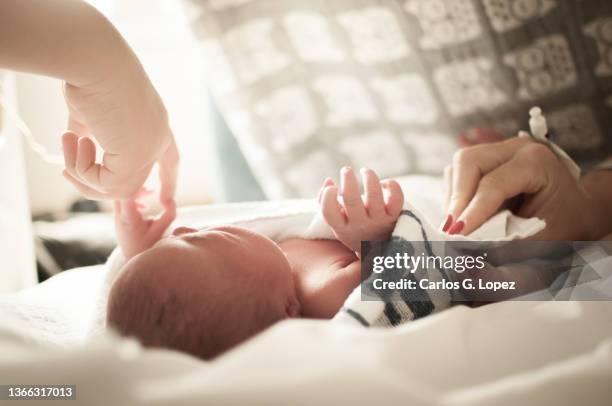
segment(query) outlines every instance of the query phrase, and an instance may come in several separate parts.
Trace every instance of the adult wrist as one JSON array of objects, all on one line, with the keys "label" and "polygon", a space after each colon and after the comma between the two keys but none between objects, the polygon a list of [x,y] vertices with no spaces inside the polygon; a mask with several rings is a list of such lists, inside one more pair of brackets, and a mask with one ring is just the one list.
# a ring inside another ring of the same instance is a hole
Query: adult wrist
[{"label": "adult wrist", "polygon": [[612,232],[612,194],[610,191],[612,183],[612,171],[606,170],[593,170],[581,178],[580,185],[586,196],[588,204],[585,208],[587,212],[589,220],[587,235],[589,240],[597,240]]}]

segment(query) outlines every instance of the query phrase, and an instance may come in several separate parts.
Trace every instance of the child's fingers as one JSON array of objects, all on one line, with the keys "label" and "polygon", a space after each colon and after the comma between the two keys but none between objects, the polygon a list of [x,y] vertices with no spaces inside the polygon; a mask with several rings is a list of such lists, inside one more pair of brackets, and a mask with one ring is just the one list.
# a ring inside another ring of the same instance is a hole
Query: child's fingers
[{"label": "child's fingers", "polygon": [[369,216],[374,217],[384,214],[385,210],[385,206],[382,188],[381,185],[380,180],[374,171],[370,169],[362,169],[361,173],[365,190],[366,208]]},{"label": "child's fingers", "polygon": [[139,201],[137,201],[136,204],[137,209],[141,212],[146,212],[149,208],[150,206],[147,204],[143,203]]},{"label": "child's fingers", "polygon": [[335,185],[334,181],[330,178],[326,178],[323,183],[323,184],[318,193],[317,200],[319,203],[320,205],[321,203],[321,201],[323,192],[327,186],[335,186]]},{"label": "child's fingers", "polygon": [[121,204],[119,200],[114,200],[113,203],[114,208],[115,218],[118,218],[121,214]]},{"label": "child's fingers", "polygon": [[383,187],[387,190],[387,194],[386,209],[388,215],[396,219],[400,214],[403,208],[404,200],[404,196],[401,188],[399,184],[394,180],[388,180],[383,182]]},{"label": "child's fingers", "polygon": [[164,210],[160,217],[154,220],[152,226],[152,231],[161,235],[170,225],[176,218],[176,202],[172,199],[164,202]]},{"label": "child's fingers", "polygon": [[344,167],[341,172],[341,189],[344,208],[345,209],[349,220],[359,222],[365,219],[366,215],[365,207],[362,199],[359,185],[356,177],[353,171],[350,167]]},{"label": "child's fingers", "polygon": [[136,200],[132,199],[120,199],[120,205],[121,207],[120,212],[121,220],[127,223],[132,223],[141,220],[143,217],[138,205],[140,204]]},{"label": "child's fingers", "polygon": [[323,191],[321,199],[321,211],[324,218],[328,225],[334,229],[338,229],[344,227],[346,224],[346,217],[338,200],[338,190],[336,186],[327,186]]}]

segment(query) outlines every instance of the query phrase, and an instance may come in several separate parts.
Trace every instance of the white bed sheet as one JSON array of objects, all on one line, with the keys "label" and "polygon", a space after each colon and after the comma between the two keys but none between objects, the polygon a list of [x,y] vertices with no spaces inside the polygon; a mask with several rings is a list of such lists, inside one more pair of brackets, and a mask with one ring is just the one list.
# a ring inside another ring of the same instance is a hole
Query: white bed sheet
[{"label": "white bed sheet", "polygon": [[[78,404],[97,405],[120,404],[154,405],[249,404],[333,404],[350,402],[356,404],[495,404],[574,405],[578,403],[609,405],[612,399],[612,302],[506,302],[474,309],[458,307],[394,329],[371,330],[312,320],[285,321],[209,364],[176,352],[142,349],[134,342],[107,334],[93,341],[87,341],[87,331],[96,312],[96,296],[104,277],[101,267],[91,267],[66,272],[38,286],[13,295],[0,296],[0,383],[68,383],[77,385]],[[217,206],[182,213],[178,221],[193,222],[206,213],[206,222],[237,221],[268,214],[295,213],[311,210],[314,202],[296,201],[292,202]]]}]

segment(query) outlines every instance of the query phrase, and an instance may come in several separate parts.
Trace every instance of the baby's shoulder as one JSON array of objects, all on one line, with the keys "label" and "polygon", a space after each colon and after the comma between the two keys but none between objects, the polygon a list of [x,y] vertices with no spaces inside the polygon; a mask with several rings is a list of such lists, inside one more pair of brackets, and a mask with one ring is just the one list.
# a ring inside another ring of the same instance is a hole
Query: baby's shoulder
[{"label": "baby's shoulder", "polygon": [[328,270],[333,268],[338,269],[345,267],[357,260],[356,255],[342,243],[336,240],[320,239],[306,239],[297,238],[284,241],[278,244],[289,260],[292,266],[301,268],[312,267]]}]

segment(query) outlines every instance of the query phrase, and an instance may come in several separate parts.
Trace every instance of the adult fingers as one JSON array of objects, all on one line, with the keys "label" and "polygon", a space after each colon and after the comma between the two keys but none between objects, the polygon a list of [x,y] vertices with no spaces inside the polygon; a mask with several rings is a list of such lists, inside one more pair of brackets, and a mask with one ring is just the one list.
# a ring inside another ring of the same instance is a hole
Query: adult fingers
[{"label": "adult fingers", "polygon": [[[120,198],[128,198],[133,196],[143,184],[134,185],[132,181],[121,182],[119,178],[104,164],[100,164],[96,163],[96,147],[93,141],[87,137],[81,137],[78,142],[77,151],[76,168],[76,172],[82,182],[86,183],[90,188],[106,193],[109,197]],[[134,172],[130,174],[130,180],[138,178],[138,173]],[[109,154],[105,153],[102,162],[107,161]]]},{"label": "adult fingers", "polygon": [[79,177],[88,184],[99,182],[99,178],[95,170],[96,148],[94,142],[90,139],[86,137],[80,137],[77,143],[77,153],[75,165],[76,171]]},{"label": "adult fingers", "polygon": [[362,179],[364,186],[367,212],[369,216],[379,216],[385,212],[385,204],[380,180],[374,171],[370,169],[362,169],[361,172]]},{"label": "adult fingers", "polygon": [[524,193],[535,194],[546,186],[546,177],[538,162],[526,159],[522,156],[517,156],[484,176],[479,183],[476,193],[458,220],[449,231],[450,235],[460,233],[466,235],[473,231],[496,213],[506,200]]},{"label": "adult fingers", "polygon": [[77,150],[78,144],[78,140],[79,136],[75,133],[71,131],[67,131],[62,134],[62,147],[64,158],[65,168],[74,178],[78,178],[76,171]]},{"label": "adult fingers", "polygon": [[456,152],[453,158],[452,181],[451,180],[452,191],[449,200],[447,215],[450,215],[453,221],[457,219],[467,206],[472,199],[475,193],[481,179],[484,175],[511,159],[514,155],[525,143],[530,141],[516,138],[510,140],[497,143],[480,145],[460,150]]},{"label": "adult fingers", "polygon": [[496,142],[503,140],[504,138],[503,134],[493,128],[481,127],[472,128],[463,133],[459,134],[458,139],[459,146],[463,148],[480,144]]},{"label": "adult fingers", "polygon": [[94,189],[86,185],[79,180],[74,177],[66,170],[61,173],[67,181],[82,195],[88,199],[93,200],[104,200],[108,199],[112,197],[107,194]]},{"label": "adult fingers", "polygon": [[359,222],[365,219],[366,215],[365,207],[362,200],[359,184],[353,170],[349,167],[344,167],[341,172],[341,189],[343,204],[349,220]]},{"label": "adult fingers", "polygon": [[159,162],[159,175],[161,187],[160,194],[160,199],[162,203],[174,200],[178,175],[178,169],[180,156],[173,138],[167,150],[164,153]]},{"label": "adult fingers", "polygon": [[[450,199],[452,192],[452,165],[447,165],[444,170],[444,195],[444,203],[443,212],[448,213],[448,207]],[[439,227],[441,231],[446,232],[452,224],[453,220],[450,214],[446,214],[446,216]]]},{"label": "adult fingers", "polygon": [[67,127],[68,131],[70,131],[76,133],[79,137],[83,137],[84,136],[88,137],[91,135],[88,127],[80,121],[76,119],[74,115],[70,113],[68,120]]},{"label": "adult fingers", "polygon": [[105,153],[102,165],[96,163],[96,145],[89,137],[81,137],[73,131],[66,131],[62,136],[62,147],[64,156],[65,170],[72,177],[66,179],[86,197],[97,200],[113,198],[125,198],[133,195],[132,191],[141,185],[134,185],[141,178],[145,178],[138,172],[129,172],[130,182],[122,182],[109,169],[106,163],[112,159],[117,160],[116,156]]}]

